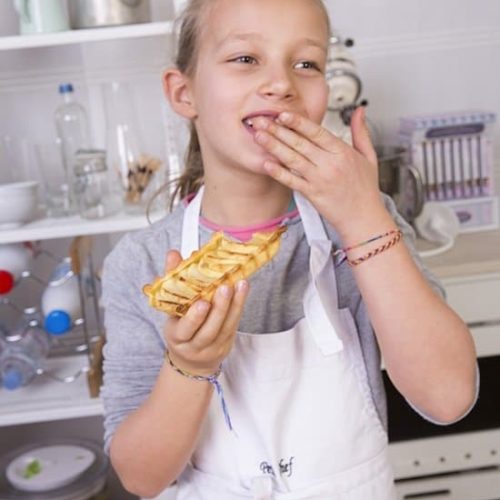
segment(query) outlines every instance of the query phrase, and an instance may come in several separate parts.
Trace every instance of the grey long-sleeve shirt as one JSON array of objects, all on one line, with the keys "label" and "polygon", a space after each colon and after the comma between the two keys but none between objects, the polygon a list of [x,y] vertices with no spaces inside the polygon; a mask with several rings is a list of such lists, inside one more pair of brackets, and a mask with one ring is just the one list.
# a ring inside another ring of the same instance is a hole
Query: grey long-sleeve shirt
[{"label": "grey long-sleeve shirt", "polygon": [[[125,417],[141,405],[151,391],[163,362],[165,346],[163,334],[165,314],[152,309],[142,291],[143,285],[163,274],[167,250],[180,248],[184,206],[180,203],[175,210],[164,219],[145,229],[125,235],[107,257],[104,264],[102,305],[105,309],[105,324],[107,340],[104,350],[104,381],[102,392],[105,410],[105,449],[109,450],[110,441],[116,428]],[[296,216],[290,223],[288,231],[284,234],[279,252],[273,260],[250,278],[250,289],[239,330],[251,333],[274,332],[289,329],[303,316],[302,297],[308,281],[309,248],[300,218]],[[380,354],[374,333],[350,267],[345,263],[336,268],[336,276],[340,308],[349,307],[357,326],[373,399],[382,423],[387,427],[386,403],[380,367]],[[391,199],[384,196],[385,203],[404,235],[404,240],[417,264],[432,286],[442,295],[442,289],[436,279],[423,265],[414,247],[415,237],[413,230],[396,211]],[[326,229],[335,249],[343,246],[335,230],[325,223]],[[205,243],[213,232],[202,225],[199,230],[201,244]]]}]

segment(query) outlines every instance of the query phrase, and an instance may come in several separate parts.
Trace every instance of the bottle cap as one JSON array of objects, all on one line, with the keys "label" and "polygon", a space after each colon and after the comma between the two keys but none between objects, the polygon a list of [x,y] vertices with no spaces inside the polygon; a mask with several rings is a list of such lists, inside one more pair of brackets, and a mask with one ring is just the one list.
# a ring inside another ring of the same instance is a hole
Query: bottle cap
[{"label": "bottle cap", "polygon": [[62,94],[66,93],[73,92],[73,87],[71,83],[66,83],[64,84],[60,84],[59,87],[59,93]]},{"label": "bottle cap", "polygon": [[3,385],[5,389],[10,390],[14,390],[22,386],[23,379],[22,375],[20,371],[15,369],[10,369],[5,372],[3,376]]},{"label": "bottle cap", "polygon": [[59,310],[54,310],[49,313],[46,317],[44,323],[44,327],[46,331],[50,334],[55,335],[61,335],[65,333],[71,329],[72,323],[70,316],[66,312]]},{"label": "bottle cap", "polygon": [[14,278],[12,274],[10,272],[3,270],[0,269],[0,295],[5,294],[10,292],[14,286]]}]

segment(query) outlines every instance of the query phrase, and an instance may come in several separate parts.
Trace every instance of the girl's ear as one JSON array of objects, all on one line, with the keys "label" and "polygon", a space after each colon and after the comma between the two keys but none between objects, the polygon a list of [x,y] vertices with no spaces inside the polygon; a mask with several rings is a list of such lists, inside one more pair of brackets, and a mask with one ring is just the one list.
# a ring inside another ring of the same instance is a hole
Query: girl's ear
[{"label": "girl's ear", "polygon": [[165,71],[162,78],[164,92],[173,110],[180,115],[188,119],[194,119],[197,115],[191,90],[191,82],[189,78],[176,68],[170,68]]}]

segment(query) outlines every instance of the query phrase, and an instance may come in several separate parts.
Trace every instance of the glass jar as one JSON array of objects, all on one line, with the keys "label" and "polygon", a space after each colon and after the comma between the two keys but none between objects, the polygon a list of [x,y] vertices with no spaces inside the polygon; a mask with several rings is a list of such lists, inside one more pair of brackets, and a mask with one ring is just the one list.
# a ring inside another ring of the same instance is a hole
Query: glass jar
[{"label": "glass jar", "polygon": [[76,201],[80,215],[85,218],[92,219],[101,218],[112,214],[116,212],[120,209],[120,201],[110,185],[106,160],[106,154],[105,150],[87,149],[85,150],[79,150],[76,154],[76,163],[74,167],[74,190]]}]

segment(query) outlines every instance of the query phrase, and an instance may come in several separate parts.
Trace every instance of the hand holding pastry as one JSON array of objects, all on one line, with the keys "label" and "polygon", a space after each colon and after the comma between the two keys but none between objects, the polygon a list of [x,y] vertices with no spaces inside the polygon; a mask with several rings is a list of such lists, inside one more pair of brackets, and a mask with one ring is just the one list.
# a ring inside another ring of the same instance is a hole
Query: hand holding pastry
[{"label": "hand holding pastry", "polygon": [[[243,280],[237,282],[235,286],[224,284],[217,288],[211,303],[205,300],[198,300],[191,305],[183,317],[169,316],[164,332],[170,358],[175,365],[184,370],[194,374],[208,376],[217,371],[221,363],[231,350],[244,305],[248,290],[248,283]],[[182,261],[180,254],[176,251],[170,251],[167,256],[166,272],[173,271]]]}]

